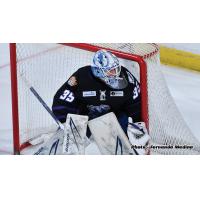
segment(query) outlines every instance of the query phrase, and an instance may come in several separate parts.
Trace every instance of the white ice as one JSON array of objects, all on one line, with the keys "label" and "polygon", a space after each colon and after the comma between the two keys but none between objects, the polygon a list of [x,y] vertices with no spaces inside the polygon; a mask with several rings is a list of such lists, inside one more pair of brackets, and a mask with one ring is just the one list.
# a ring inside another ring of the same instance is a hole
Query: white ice
[{"label": "white ice", "polygon": [[[196,137],[200,140],[200,125],[199,121],[200,109],[200,73],[194,72],[189,71],[177,68],[167,67],[169,66],[163,66],[162,69],[167,83],[174,100],[178,107],[183,117],[190,128]],[[12,143],[12,124],[11,101],[10,78],[9,63],[9,53],[8,44],[0,44],[0,154],[12,154],[13,150]]]}]

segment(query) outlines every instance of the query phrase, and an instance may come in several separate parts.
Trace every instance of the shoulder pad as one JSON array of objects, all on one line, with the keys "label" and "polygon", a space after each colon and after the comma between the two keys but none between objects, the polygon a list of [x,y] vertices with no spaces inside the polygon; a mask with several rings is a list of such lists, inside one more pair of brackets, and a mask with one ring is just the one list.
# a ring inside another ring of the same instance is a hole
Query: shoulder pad
[{"label": "shoulder pad", "polygon": [[78,85],[77,78],[75,76],[71,76],[68,80],[67,82],[69,86],[73,87],[74,86]]}]

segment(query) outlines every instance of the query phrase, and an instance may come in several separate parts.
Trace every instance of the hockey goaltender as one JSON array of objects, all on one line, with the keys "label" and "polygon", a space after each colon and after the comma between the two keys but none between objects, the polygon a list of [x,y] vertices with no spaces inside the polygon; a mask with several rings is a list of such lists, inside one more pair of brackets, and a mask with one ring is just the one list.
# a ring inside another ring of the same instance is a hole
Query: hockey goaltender
[{"label": "hockey goaltender", "polygon": [[138,154],[142,155],[148,153],[146,148],[134,148],[134,145],[139,146],[144,146],[148,145],[150,139],[144,122],[141,122],[141,102],[140,85],[136,78],[125,67],[120,65],[120,61],[115,55],[108,51],[104,50],[99,50],[94,55],[92,64],[87,66],[82,66],[75,72],[69,78],[58,90],[55,95],[53,101],[52,110],[57,119],[65,126],[64,130],[60,129],[53,136],[45,142],[44,148],[38,154],[85,154],[85,150],[92,142],[96,144],[101,154],[108,154],[112,155],[119,154]]}]

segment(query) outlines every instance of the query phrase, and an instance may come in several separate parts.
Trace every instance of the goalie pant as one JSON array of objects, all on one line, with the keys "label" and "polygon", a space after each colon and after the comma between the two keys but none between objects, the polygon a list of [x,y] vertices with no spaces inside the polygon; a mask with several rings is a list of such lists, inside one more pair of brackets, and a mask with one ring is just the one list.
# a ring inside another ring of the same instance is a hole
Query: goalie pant
[{"label": "goalie pant", "polygon": [[[134,122],[141,121],[141,99],[139,82],[136,79],[126,68],[122,67],[120,76],[126,79],[128,83],[127,87],[123,89],[113,89],[108,86],[102,81],[97,78],[93,75],[91,70],[91,66],[87,66],[80,68],[59,88],[54,97],[53,101],[52,110],[60,122],[64,123],[66,121],[66,117],[68,113],[83,115],[88,115],[90,120],[103,115],[109,112],[113,112],[117,117],[119,122],[123,129],[126,134],[127,131],[128,121],[128,117],[132,117]],[[90,132],[87,130],[87,136],[90,136]]]}]

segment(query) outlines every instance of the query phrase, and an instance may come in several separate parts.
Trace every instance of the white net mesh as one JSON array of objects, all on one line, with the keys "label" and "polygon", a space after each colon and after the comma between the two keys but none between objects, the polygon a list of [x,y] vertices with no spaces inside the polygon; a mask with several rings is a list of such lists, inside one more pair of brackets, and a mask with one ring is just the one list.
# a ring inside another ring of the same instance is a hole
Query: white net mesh
[{"label": "white net mesh", "polygon": [[[18,77],[19,111],[20,139],[21,144],[38,135],[57,129],[57,125],[51,117],[31,92],[25,83],[22,77],[25,77],[47,104],[51,108],[53,97],[58,88],[68,79],[70,75],[80,67],[91,64],[94,53],[89,51],[70,47],[59,44],[17,44],[17,67]],[[199,154],[200,150],[200,145],[198,141],[193,135],[186,125],[181,116],[168,90],[160,68],[159,53],[155,53],[158,47],[154,44],[127,44],[121,43],[107,44],[93,44],[101,47],[113,49],[131,54],[135,54],[143,57],[147,64],[147,70],[148,88],[149,130],[152,140],[152,144],[154,148],[151,149],[151,153],[166,154]],[[121,59],[122,65],[126,67],[140,80],[139,71],[140,69],[138,63],[134,62],[134,61]],[[176,145],[190,145],[194,147],[191,149],[174,147]],[[158,148],[157,145],[172,145],[174,148]]]}]

